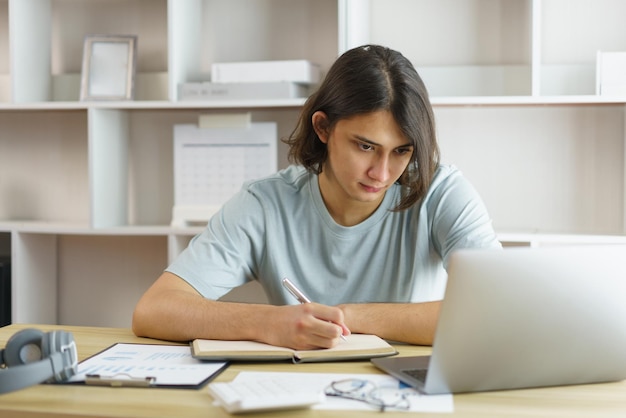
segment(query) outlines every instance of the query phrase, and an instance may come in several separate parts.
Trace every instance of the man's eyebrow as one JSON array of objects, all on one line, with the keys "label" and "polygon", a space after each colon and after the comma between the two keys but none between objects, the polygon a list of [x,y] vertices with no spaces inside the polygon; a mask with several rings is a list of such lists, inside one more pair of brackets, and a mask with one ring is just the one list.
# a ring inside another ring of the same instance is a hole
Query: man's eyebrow
[{"label": "man's eyebrow", "polygon": [[[365,137],[359,135],[355,135],[356,138],[361,141],[375,146],[380,146],[382,145]],[[412,143],[408,142],[407,143],[399,146],[394,149],[405,148],[413,148],[414,146]]]}]

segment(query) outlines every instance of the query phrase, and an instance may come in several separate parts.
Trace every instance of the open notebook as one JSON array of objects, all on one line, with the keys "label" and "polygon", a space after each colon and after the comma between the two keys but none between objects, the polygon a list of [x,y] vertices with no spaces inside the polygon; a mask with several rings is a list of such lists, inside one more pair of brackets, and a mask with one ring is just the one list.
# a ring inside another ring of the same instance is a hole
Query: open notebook
[{"label": "open notebook", "polygon": [[378,336],[363,334],[351,334],[334,347],[326,349],[304,350],[295,350],[252,341],[233,341],[197,339],[191,343],[192,356],[202,360],[225,361],[233,360],[242,361],[268,361],[291,360],[296,363],[303,362],[320,362],[359,359],[367,359],[397,354],[396,349]]}]

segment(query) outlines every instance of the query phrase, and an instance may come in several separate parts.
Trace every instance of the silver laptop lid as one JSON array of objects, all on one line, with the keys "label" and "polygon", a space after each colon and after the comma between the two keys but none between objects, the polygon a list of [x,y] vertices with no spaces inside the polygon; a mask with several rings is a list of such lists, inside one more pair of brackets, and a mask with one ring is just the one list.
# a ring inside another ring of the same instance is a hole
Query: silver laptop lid
[{"label": "silver laptop lid", "polygon": [[427,393],[453,393],[574,384],[621,380],[626,379],[626,245],[545,248],[519,248],[500,250],[465,250],[453,254],[448,269],[448,283],[435,338],[425,389]]}]

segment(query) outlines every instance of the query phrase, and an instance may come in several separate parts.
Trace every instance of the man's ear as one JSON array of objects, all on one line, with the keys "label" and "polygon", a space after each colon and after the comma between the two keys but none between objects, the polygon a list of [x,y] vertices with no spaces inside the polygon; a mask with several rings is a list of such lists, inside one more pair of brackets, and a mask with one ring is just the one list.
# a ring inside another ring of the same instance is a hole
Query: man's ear
[{"label": "man's ear", "polygon": [[321,142],[326,144],[328,141],[330,132],[328,118],[324,112],[320,111],[316,111],[312,116],[312,126]]}]

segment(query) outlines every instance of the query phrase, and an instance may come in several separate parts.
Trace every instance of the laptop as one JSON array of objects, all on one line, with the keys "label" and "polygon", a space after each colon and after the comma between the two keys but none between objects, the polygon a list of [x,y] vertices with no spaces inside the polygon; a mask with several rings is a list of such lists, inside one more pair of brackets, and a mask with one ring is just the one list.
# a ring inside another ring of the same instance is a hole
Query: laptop
[{"label": "laptop", "polygon": [[371,359],[375,366],[425,394],[461,393],[619,381],[626,379],[626,244],[535,248],[507,248],[503,250],[461,250],[451,256],[448,271],[448,281],[430,357],[391,357]]}]

